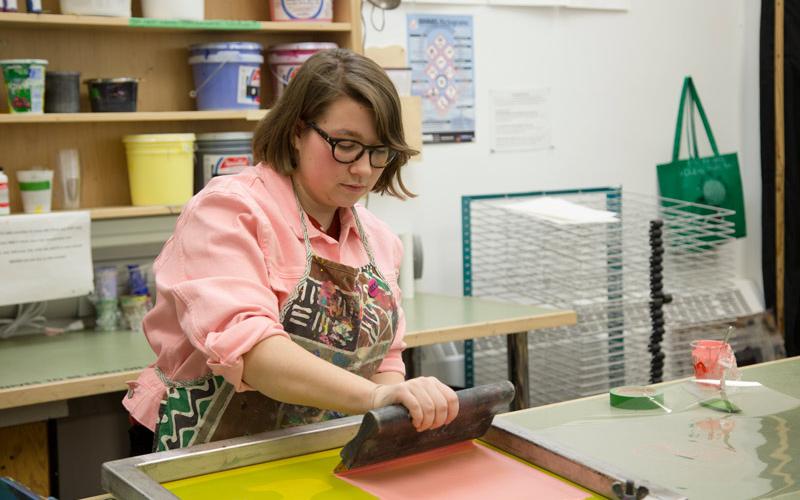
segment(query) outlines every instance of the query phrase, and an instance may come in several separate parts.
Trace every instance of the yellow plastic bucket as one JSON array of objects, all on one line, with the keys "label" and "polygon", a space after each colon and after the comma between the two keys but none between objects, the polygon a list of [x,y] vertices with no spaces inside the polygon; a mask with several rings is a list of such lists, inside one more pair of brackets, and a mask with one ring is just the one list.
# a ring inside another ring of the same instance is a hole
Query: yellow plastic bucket
[{"label": "yellow plastic bucket", "polygon": [[195,133],[184,134],[141,134],[124,136],[123,141],[126,151],[132,206],[160,205],[182,205],[190,199],[193,193],[193,160],[195,144]]}]

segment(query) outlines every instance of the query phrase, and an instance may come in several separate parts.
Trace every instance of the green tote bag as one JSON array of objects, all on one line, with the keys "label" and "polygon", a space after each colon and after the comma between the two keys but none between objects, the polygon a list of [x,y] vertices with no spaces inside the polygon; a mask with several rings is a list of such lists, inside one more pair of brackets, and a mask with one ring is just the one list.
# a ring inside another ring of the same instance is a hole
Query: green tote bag
[{"label": "green tote bag", "polygon": [[[738,238],[746,236],[746,226],[742,185],[737,154],[733,153],[720,155],[710,126],[691,77],[687,76],[684,80],[677,121],[672,160],[668,163],[657,165],[657,172],[660,194],[664,197],[723,208],[735,211],[732,215],[725,218],[734,224],[734,237]],[[694,115],[695,107],[701,118],[713,155],[704,157],[698,155],[697,144],[694,128]],[[686,126],[689,159],[679,159],[680,147],[684,118],[684,111],[688,107]]]}]

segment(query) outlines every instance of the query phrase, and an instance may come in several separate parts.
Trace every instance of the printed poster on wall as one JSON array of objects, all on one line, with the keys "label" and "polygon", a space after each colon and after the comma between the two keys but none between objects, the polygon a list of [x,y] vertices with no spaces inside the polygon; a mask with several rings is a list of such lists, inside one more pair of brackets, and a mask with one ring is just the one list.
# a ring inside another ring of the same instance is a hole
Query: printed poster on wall
[{"label": "printed poster on wall", "polygon": [[423,116],[422,132],[424,143],[463,142],[473,141],[475,133],[473,35],[473,16],[407,14],[408,50],[409,65],[412,69],[412,95],[421,96]]}]

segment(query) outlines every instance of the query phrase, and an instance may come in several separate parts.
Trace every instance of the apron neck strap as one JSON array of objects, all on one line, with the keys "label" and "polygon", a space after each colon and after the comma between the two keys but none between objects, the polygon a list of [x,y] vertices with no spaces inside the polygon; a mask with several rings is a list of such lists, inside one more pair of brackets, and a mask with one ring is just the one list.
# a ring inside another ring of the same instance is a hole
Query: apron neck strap
[{"label": "apron neck strap", "polygon": [[301,205],[295,188],[294,187],[294,179],[292,178],[292,182],[293,192],[297,207],[303,233],[306,253],[306,258],[307,262],[311,262],[312,251],[308,234],[306,221],[305,218],[305,212]]},{"label": "apron neck strap", "polygon": [[361,222],[356,209],[354,205],[351,210],[353,216],[357,227],[360,239],[361,240],[369,259],[369,261],[372,266],[377,268],[370,244],[369,239],[366,233],[363,229]]}]

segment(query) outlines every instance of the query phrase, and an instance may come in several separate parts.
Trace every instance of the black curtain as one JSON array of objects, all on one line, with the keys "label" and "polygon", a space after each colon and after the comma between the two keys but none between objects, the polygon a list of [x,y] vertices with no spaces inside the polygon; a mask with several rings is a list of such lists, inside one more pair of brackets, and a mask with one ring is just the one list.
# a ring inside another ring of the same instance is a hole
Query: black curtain
[{"label": "black curtain", "polygon": [[[800,310],[800,242],[798,229],[800,222],[800,141],[800,19],[800,2],[784,0],[784,80],[785,194],[784,231],[785,235],[784,290],[785,341],[788,356],[800,355]],[[775,162],[774,39],[774,0],[762,0],[760,43],[760,88],[762,203],[762,267],[766,307],[774,310],[776,303],[775,248]]]}]

